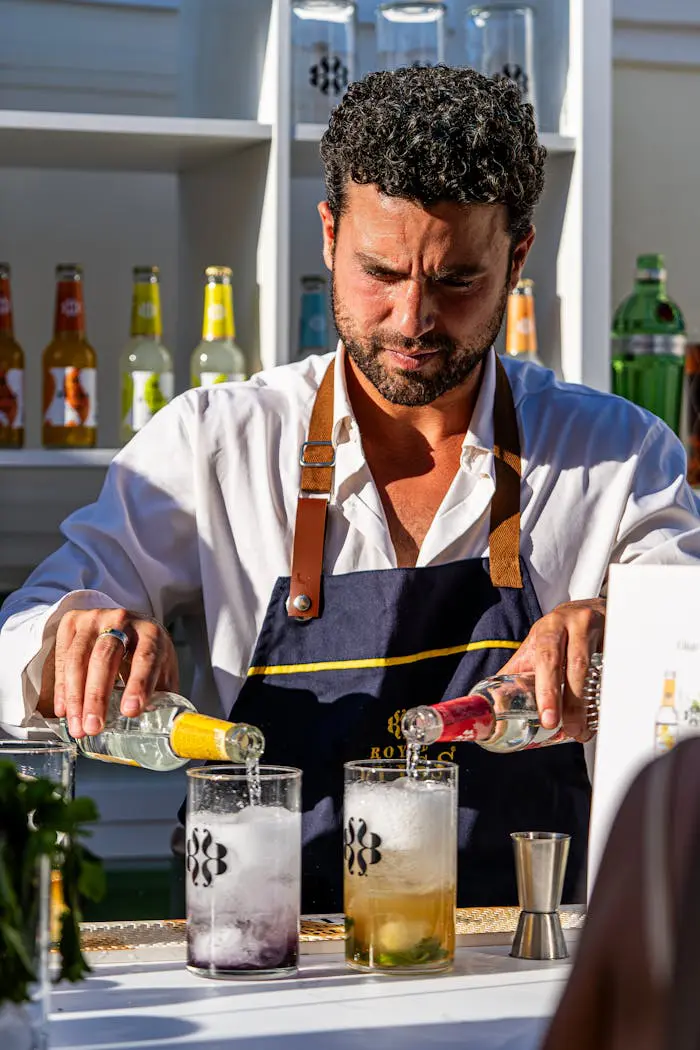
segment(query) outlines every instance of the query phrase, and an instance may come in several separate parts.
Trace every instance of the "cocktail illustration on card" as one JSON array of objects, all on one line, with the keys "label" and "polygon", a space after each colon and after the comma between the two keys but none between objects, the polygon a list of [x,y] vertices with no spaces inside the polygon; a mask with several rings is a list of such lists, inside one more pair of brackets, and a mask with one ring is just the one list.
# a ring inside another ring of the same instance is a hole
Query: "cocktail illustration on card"
[{"label": "cocktail illustration on card", "polygon": [[654,747],[655,753],[660,754],[672,749],[678,741],[678,733],[679,723],[676,705],[676,670],[665,671],[661,703],[656,718],[654,729]]},{"label": "cocktail illustration on card", "polygon": [[681,638],[676,644],[675,668],[665,670],[661,691],[660,705],[656,713],[654,728],[654,753],[658,755],[669,751],[683,738],[693,734],[700,734],[700,651],[696,642]]}]

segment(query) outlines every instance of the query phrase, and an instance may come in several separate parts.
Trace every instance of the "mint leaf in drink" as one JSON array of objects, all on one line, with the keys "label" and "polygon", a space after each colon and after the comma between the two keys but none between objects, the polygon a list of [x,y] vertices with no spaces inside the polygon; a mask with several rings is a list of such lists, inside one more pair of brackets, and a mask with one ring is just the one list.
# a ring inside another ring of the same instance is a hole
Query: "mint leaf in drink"
[{"label": "mint leaf in drink", "polygon": [[448,957],[448,952],[442,947],[439,938],[424,938],[408,950],[389,952],[385,951],[378,954],[378,964],[383,967],[406,967],[417,966],[440,961]]}]

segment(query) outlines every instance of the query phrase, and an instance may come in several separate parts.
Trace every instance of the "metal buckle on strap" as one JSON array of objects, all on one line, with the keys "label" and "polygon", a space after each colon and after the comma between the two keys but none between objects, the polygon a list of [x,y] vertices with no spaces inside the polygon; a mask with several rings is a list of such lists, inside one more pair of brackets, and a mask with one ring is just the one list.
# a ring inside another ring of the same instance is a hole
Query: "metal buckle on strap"
[{"label": "metal buckle on strap", "polygon": [[[303,442],[300,452],[299,462],[302,468],[331,468],[335,466],[336,460],[336,455],[335,448],[332,441],[324,440],[311,440]],[[305,450],[312,446],[328,446],[333,450],[331,459],[327,461],[314,462],[310,462],[305,459]]]}]

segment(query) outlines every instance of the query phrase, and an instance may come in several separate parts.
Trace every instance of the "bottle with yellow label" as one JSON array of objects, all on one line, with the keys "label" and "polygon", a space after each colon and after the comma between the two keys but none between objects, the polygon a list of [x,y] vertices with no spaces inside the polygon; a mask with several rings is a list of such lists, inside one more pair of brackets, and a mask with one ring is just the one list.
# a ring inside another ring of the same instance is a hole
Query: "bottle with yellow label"
[{"label": "bottle with yellow label", "polygon": [[5,263],[0,263],[0,448],[22,448],[24,441],[24,352],[14,337],[12,302],[10,282],[10,266]]},{"label": "bottle with yellow label", "polygon": [[534,282],[529,279],[521,279],[508,297],[505,356],[542,365],[537,353],[537,337],[535,315]]},{"label": "bottle with yellow label", "polygon": [[663,691],[661,705],[657,713],[655,724],[655,753],[660,754],[672,749],[677,744],[679,723],[677,711],[675,706],[676,686],[676,671],[667,671],[664,677]]},{"label": "bottle with yellow label", "polygon": [[157,266],[134,266],[130,338],[122,353],[120,361],[121,385],[121,439],[124,444],[149,421],[174,395],[174,381],[172,356],[162,342],[162,326],[159,275]]},{"label": "bottle with yellow label", "polygon": [[232,271],[229,267],[213,266],[205,269],[205,283],[202,340],[193,352],[191,360],[191,382],[194,387],[202,386],[207,387],[230,381],[241,381],[248,378],[244,354],[235,341],[235,329],[232,288]]},{"label": "bottle with yellow label", "polygon": [[82,268],[72,264],[62,264],[56,267],[56,303],[54,337],[43,352],[43,445],[48,448],[69,447],[95,447],[97,435],[97,359],[95,351],[86,339]]},{"label": "bottle with yellow label", "polygon": [[81,754],[101,761],[141,767],[157,771],[168,771],[184,766],[189,759],[212,760],[237,763],[248,763],[260,757],[264,749],[264,736],[258,728],[242,723],[237,724],[198,713],[190,701],[180,695],[169,692],[159,692],[154,694],[147,708],[141,715],[132,718],[122,715],[120,709],[123,686],[116,686],[111,696],[103,729],[99,734],[75,739],[71,736],[65,719],[60,720],[60,732],[64,739],[74,742]]}]

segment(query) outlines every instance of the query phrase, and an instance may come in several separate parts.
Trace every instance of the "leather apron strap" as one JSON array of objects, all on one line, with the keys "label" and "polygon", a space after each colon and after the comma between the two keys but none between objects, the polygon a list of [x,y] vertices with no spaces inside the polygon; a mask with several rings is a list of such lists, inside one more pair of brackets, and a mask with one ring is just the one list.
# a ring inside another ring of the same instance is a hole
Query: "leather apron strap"
[{"label": "leather apron strap", "polygon": [[330,363],[316,393],[307,439],[300,450],[301,479],[294,534],[290,590],[287,610],[290,617],[300,619],[317,618],[320,614],[320,595],[327,510],[333,485],[333,471],[335,463],[335,449],[332,442],[334,397],[334,358]]},{"label": "leather apron strap", "polygon": [[[334,359],[329,365],[316,394],[307,439],[302,446],[300,456],[301,480],[295,525],[288,613],[294,619],[311,619],[320,616],[320,596],[327,509],[332,491],[335,451],[332,441],[334,393]],[[489,547],[491,581],[494,587],[523,588],[520,564],[520,491],[521,469],[520,438],[511,388],[503,365],[496,354],[496,388],[494,404],[494,449],[496,482],[491,507]]]}]

